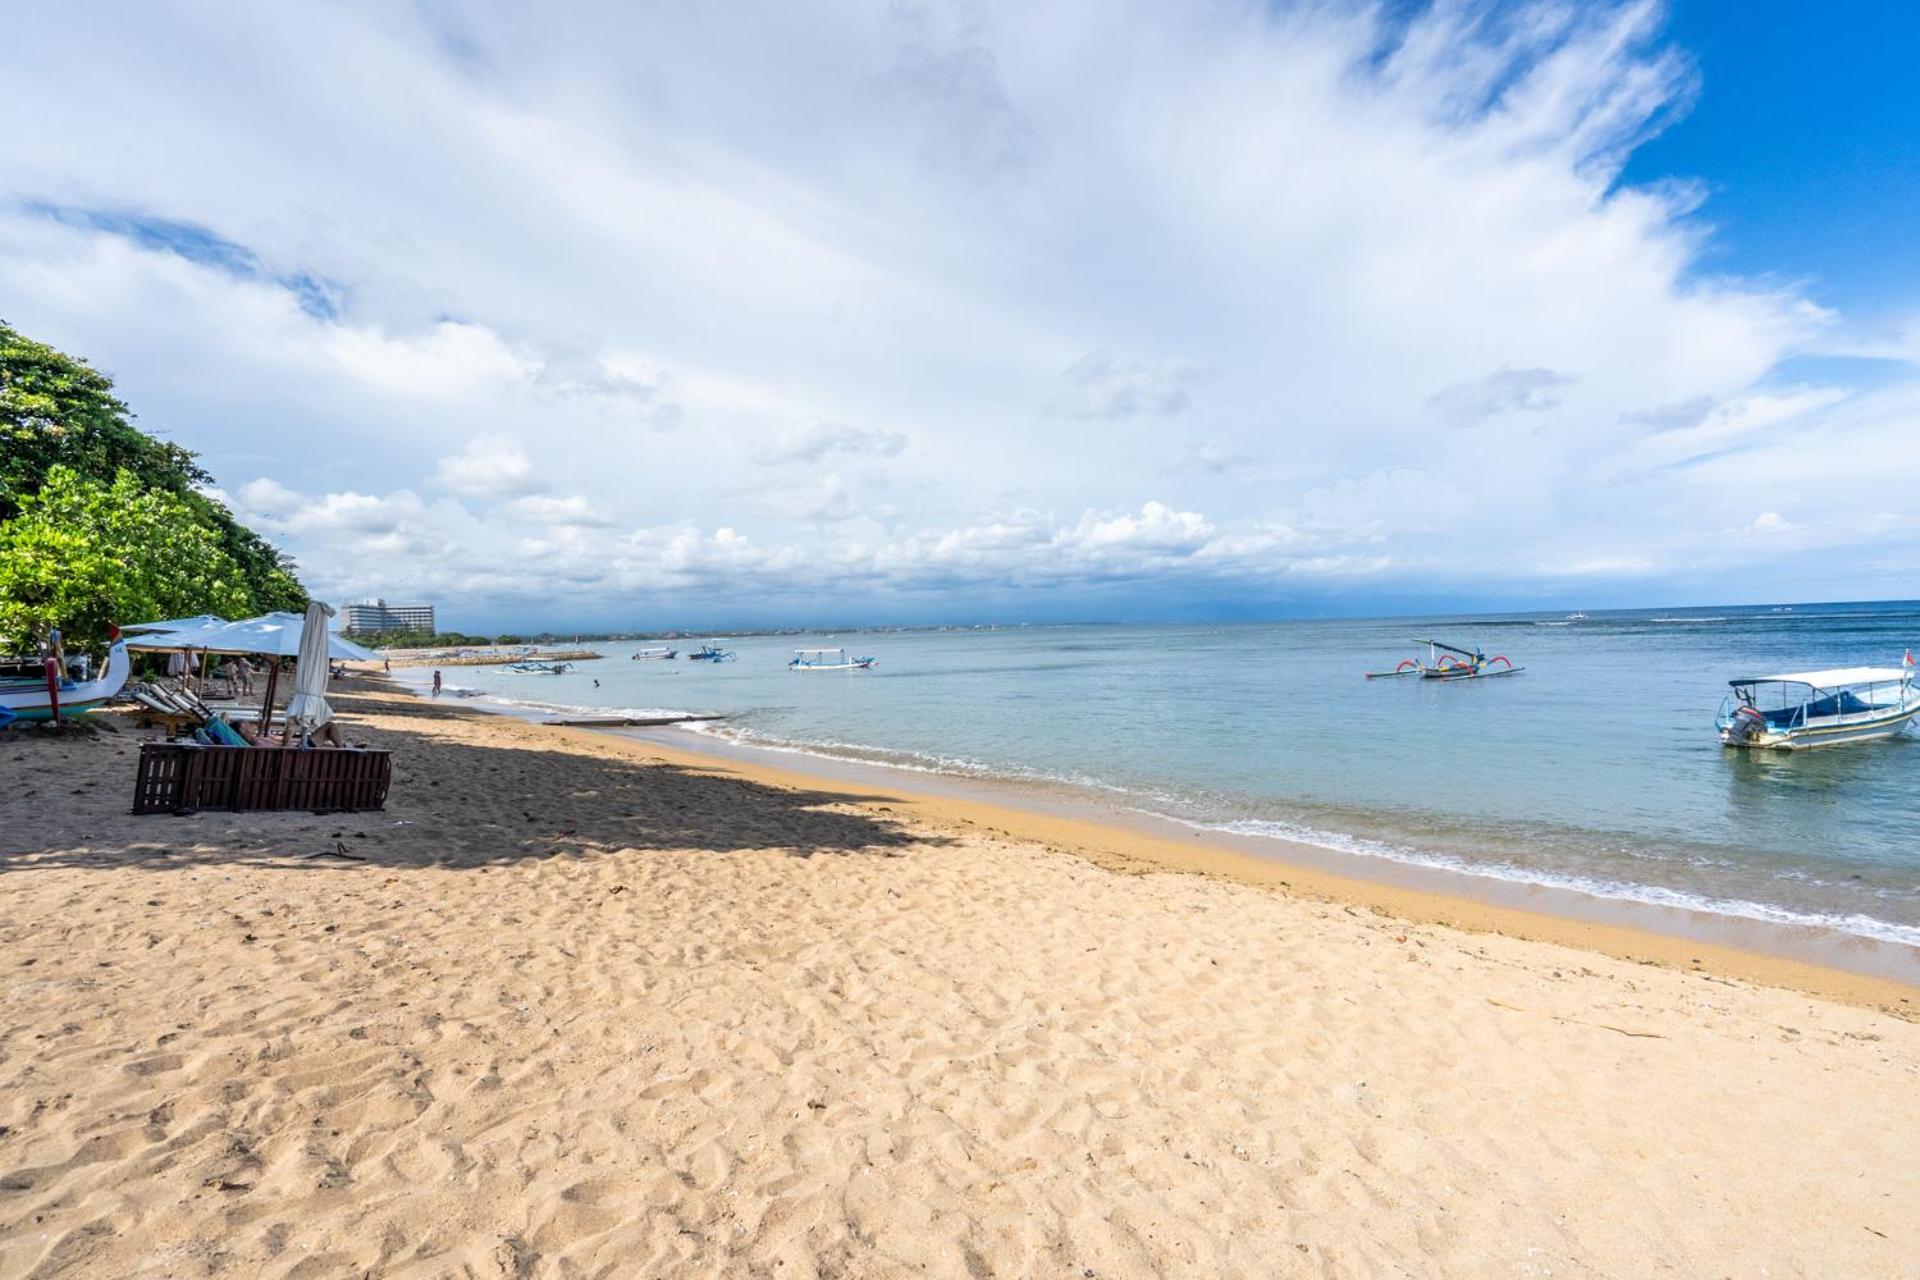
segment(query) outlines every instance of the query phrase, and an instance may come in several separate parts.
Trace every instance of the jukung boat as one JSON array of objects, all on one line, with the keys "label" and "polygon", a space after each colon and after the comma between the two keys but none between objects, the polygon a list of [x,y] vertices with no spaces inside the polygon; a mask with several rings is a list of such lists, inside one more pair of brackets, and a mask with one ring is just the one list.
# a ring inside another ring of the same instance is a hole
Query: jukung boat
[{"label": "jukung boat", "polygon": [[562,674],[570,668],[572,664],[567,662],[523,661],[507,665],[507,670],[524,674]]},{"label": "jukung boat", "polygon": [[676,658],[678,654],[678,650],[665,646],[642,648],[631,656],[632,660],[638,661],[645,660],[668,660]]},{"label": "jukung boat", "polygon": [[697,650],[691,652],[686,656],[690,660],[717,662],[734,661],[737,656],[734,651],[720,648],[711,641],[707,641]]},{"label": "jukung boat", "polygon": [[844,648],[823,648],[819,649],[796,649],[795,656],[787,665],[790,671],[821,671],[871,669],[878,660],[870,656],[850,658]]},{"label": "jukung boat", "polygon": [[1515,666],[1504,654],[1488,657],[1477,646],[1470,650],[1428,639],[1421,641],[1429,646],[1428,660],[1424,663],[1411,659],[1401,662],[1393,671],[1367,672],[1366,679],[1417,676],[1424,679],[1447,680],[1462,680],[1517,674],[1525,668]]},{"label": "jukung boat", "polygon": [[[122,689],[130,672],[130,661],[123,641],[116,639],[109,651],[104,673],[98,678],[86,681],[60,680],[58,686],[59,711],[63,717],[88,712],[104,704]],[[0,686],[0,711],[7,713],[5,719],[42,720],[52,718],[52,705],[45,679],[10,679]]]},{"label": "jukung boat", "polygon": [[1915,666],[1910,651],[1899,667],[1852,667],[1735,679],[1715,721],[1721,743],[1729,747],[1796,750],[1890,737],[1904,730],[1920,713],[1920,690],[1914,687]]}]

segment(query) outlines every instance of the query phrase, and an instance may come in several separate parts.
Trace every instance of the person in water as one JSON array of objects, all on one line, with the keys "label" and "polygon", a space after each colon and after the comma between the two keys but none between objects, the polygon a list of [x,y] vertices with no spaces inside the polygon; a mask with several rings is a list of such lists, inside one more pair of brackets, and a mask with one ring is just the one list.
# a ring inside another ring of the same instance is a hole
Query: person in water
[{"label": "person in water", "polygon": [[440,671],[436,669],[433,673],[432,678],[432,696],[436,697],[440,696],[442,689],[442,675]]}]

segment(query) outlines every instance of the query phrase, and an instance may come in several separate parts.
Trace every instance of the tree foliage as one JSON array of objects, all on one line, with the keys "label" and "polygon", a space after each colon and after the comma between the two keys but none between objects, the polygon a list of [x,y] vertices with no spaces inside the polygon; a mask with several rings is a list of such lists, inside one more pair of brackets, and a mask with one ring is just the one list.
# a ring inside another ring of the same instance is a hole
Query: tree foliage
[{"label": "tree foliage", "polygon": [[38,635],[55,626],[82,640],[104,636],[114,623],[211,612],[234,618],[249,613],[252,599],[240,565],[226,553],[215,531],[198,522],[188,504],[164,489],[144,488],[132,470],[120,469],[111,485],[102,485],[63,465],[53,467],[36,493],[27,496],[17,516],[0,525],[0,635]]},{"label": "tree foliage", "polygon": [[456,631],[432,633],[395,629],[352,634],[350,638],[356,643],[372,649],[399,648],[411,649],[482,647],[495,643],[490,637],[461,633]]},{"label": "tree foliage", "polygon": [[58,625],[74,647],[101,642],[110,625],[207,612],[237,617],[274,610],[303,610],[308,598],[281,553],[233,518],[225,506],[203,491],[213,480],[186,448],[148,436],[133,426],[127,406],[112,395],[112,381],[89,366],[0,322],[0,648],[26,647]]}]

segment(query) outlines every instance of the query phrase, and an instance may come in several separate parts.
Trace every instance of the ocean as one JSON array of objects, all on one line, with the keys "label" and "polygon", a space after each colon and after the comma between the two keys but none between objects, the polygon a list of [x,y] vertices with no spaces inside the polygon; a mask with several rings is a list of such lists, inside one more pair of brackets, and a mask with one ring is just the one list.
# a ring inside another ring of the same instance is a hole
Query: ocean
[{"label": "ocean", "polygon": [[[1711,725],[1731,677],[1818,667],[1895,664],[1920,641],[1920,602],[1597,612],[1570,625],[1562,614],[1233,624],[1013,626],[726,639],[737,662],[629,661],[639,644],[595,643],[606,656],[554,677],[488,667],[445,667],[449,687],[478,692],[476,703],[523,714],[724,714],[727,720],[669,730],[767,748],[1073,795],[1235,837],[1308,843],[1361,861],[1382,860],[1658,906],[1680,907],[1920,946],[1920,736],[1799,753],[1727,751]],[[1525,670],[1512,678],[1449,683],[1362,678],[1424,653],[1428,636],[1506,656]],[[795,674],[784,668],[793,648],[824,644],[879,658],[873,671]]]}]

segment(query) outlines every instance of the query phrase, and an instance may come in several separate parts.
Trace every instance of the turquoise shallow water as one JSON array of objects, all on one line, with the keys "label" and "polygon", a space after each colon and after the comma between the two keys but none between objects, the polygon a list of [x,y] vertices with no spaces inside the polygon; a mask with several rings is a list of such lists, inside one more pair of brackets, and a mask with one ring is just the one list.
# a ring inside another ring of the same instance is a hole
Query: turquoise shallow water
[{"label": "turquoise shallow water", "polygon": [[[1218,625],[1031,627],[726,640],[740,656],[733,664],[628,661],[636,645],[598,645],[609,657],[556,677],[450,667],[448,681],[518,710],[726,712],[733,718],[706,731],[753,743],[903,767],[1091,790],[1113,802],[1205,827],[1307,841],[1358,854],[1764,919],[1822,924],[1864,935],[1920,945],[1920,737],[1794,754],[1727,752],[1710,724],[1731,677],[1800,668],[1893,663],[1920,641],[1920,603],[1605,612],[1564,627],[1543,616]],[[1361,678],[1424,650],[1415,640],[1429,635],[1511,655],[1526,671],[1512,678],[1451,684]],[[874,671],[795,675],[783,667],[792,647],[839,643],[881,659]]]}]

